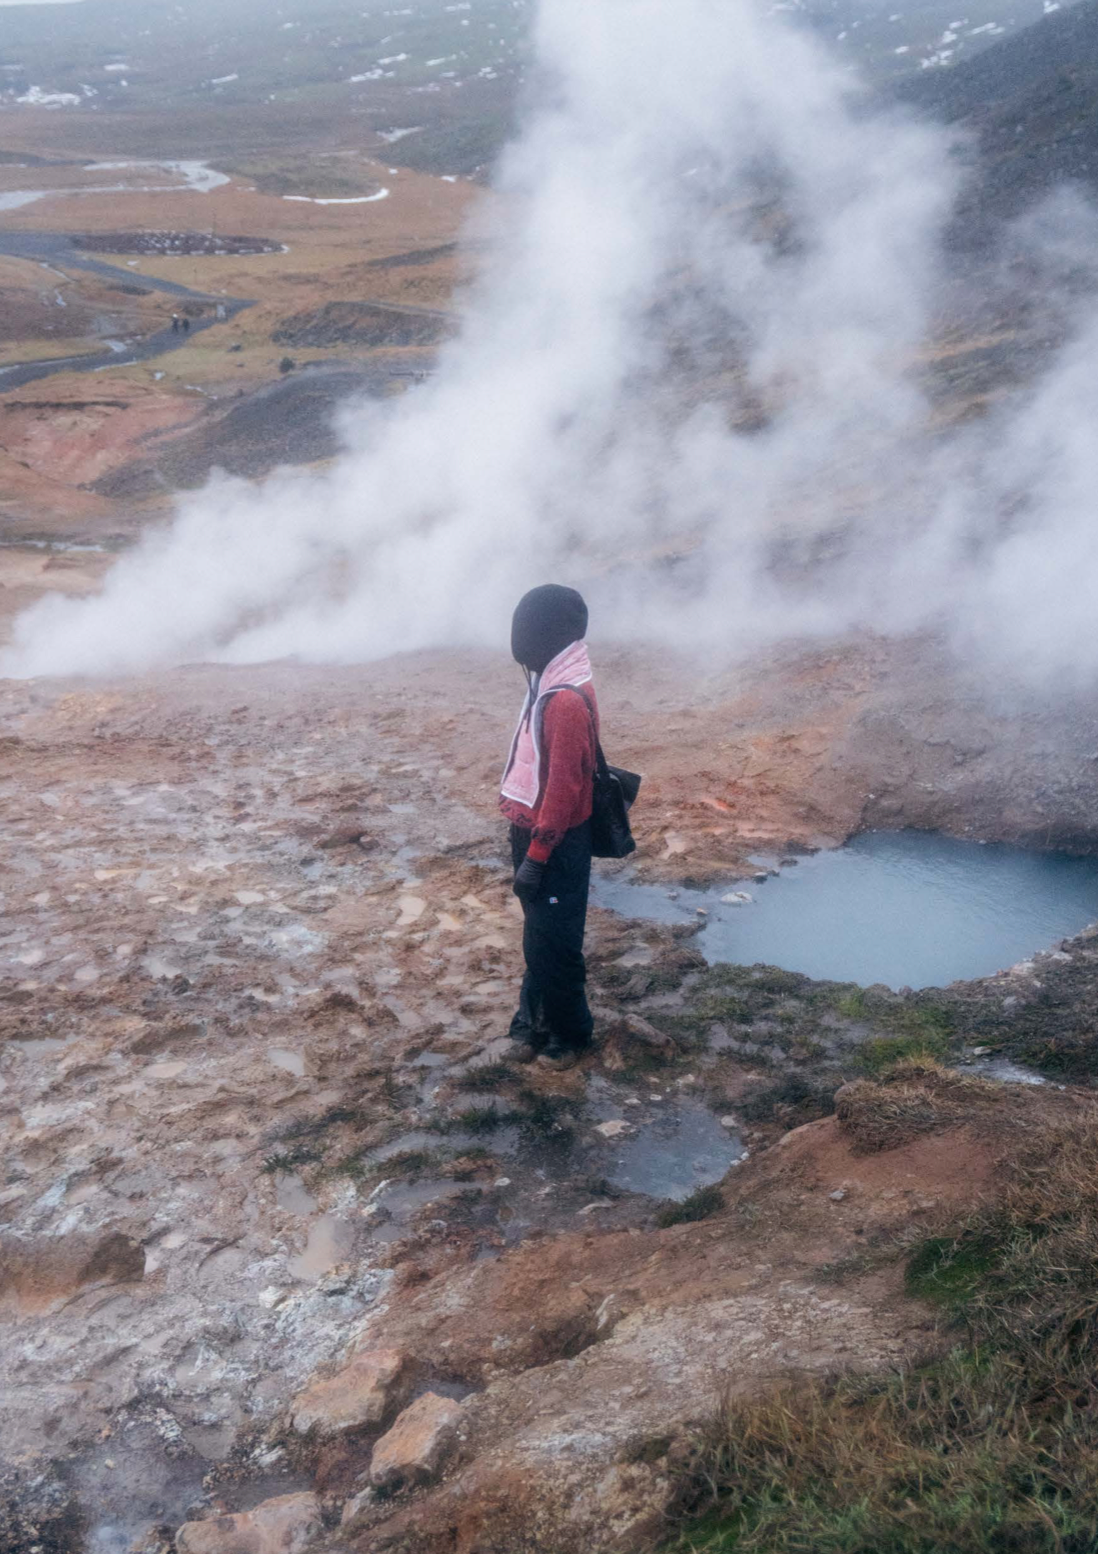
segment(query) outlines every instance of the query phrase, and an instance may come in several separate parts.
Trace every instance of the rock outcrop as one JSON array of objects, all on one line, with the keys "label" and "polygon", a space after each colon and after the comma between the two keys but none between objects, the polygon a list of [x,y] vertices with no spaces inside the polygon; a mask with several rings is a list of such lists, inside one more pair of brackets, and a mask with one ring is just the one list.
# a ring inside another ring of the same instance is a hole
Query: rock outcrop
[{"label": "rock outcrop", "polygon": [[272,1498],[250,1512],[185,1523],[176,1534],[176,1554],[303,1554],[324,1530],[318,1498],[310,1492]]},{"label": "rock outcrop", "polygon": [[435,1477],[455,1441],[462,1415],[462,1406],[453,1400],[427,1392],[400,1415],[390,1430],[376,1445],[371,1463],[370,1480],[374,1488],[387,1489],[428,1482]]},{"label": "rock outcrop", "polygon": [[293,1404],[293,1427],[299,1433],[304,1434],[314,1429],[322,1436],[332,1436],[348,1431],[379,1428],[396,1406],[400,1386],[407,1367],[407,1357],[400,1351],[392,1349],[363,1351],[333,1377],[316,1382],[298,1397]]}]

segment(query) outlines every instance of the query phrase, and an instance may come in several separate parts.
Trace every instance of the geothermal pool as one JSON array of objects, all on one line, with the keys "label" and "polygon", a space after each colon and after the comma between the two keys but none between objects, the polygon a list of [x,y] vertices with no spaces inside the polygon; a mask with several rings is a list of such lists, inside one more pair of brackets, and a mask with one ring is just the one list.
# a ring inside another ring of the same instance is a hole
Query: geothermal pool
[{"label": "geothermal pool", "polygon": [[[597,880],[593,892],[596,903],[626,916],[671,921],[696,920],[699,907],[707,913],[706,928],[696,942],[711,963],[771,964],[820,979],[923,988],[989,975],[1077,933],[1098,918],[1098,860],[959,840],[935,834],[908,831],[865,833],[838,850],[805,857],[762,882],[738,882],[718,890],[673,892],[620,877]],[[737,903],[727,898],[738,893],[750,898]]]}]

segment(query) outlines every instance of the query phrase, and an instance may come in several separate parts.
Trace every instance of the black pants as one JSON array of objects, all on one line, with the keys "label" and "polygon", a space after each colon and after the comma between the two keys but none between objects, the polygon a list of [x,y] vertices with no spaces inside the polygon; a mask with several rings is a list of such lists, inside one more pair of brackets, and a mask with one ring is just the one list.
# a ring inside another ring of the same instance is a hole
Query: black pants
[{"label": "black pants", "polygon": [[[526,966],[519,1007],[511,1026],[512,1038],[542,1047],[550,1040],[560,1046],[578,1050],[590,1043],[594,1023],[586,998],[586,967],[583,951],[592,858],[591,828],[589,822],[568,832],[550,856],[538,898],[524,906],[525,923],[523,944]],[[511,828],[512,857],[516,870],[525,859],[531,833],[516,827]]]}]

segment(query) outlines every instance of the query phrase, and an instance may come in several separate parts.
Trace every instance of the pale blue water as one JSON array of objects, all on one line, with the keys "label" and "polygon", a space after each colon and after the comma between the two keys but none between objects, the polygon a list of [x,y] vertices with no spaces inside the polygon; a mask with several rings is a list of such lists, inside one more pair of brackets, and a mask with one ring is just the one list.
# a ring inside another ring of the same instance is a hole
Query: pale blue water
[{"label": "pale blue water", "polygon": [[[764,883],[736,882],[716,891],[681,891],[676,901],[663,887],[638,885],[620,877],[598,880],[593,891],[597,903],[628,916],[671,921],[696,920],[698,906],[709,912],[706,930],[694,941],[711,963],[771,964],[821,979],[917,988],[991,975],[1075,934],[1098,919],[1098,860],[962,841],[935,834],[907,831],[866,833],[839,850],[805,858]],[[744,890],[754,899],[747,905],[725,905],[720,897]]]}]

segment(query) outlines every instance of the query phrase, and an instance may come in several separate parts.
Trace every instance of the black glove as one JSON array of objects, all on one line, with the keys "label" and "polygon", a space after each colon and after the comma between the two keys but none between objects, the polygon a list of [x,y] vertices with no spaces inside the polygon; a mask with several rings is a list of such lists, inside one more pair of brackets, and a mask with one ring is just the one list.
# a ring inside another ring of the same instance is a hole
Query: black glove
[{"label": "black glove", "polygon": [[532,903],[540,893],[545,873],[545,864],[527,857],[516,872],[513,887],[514,893],[525,906]]}]

